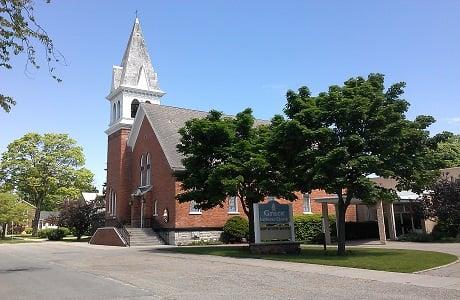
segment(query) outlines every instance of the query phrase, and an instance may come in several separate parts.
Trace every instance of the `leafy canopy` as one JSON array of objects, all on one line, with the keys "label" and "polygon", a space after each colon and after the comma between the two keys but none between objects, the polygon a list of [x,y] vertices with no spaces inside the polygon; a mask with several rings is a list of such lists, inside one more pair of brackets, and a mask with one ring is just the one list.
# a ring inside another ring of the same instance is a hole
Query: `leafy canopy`
[{"label": "leafy canopy", "polygon": [[85,234],[93,234],[97,228],[103,226],[105,219],[105,215],[103,209],[103,204],[96,200],[94,201],[87,202],[83,200],[69,200],[71,201],[66,201],[60,206],[59,221],[59,225],[71,228],[78,240]]},{"label": "leafy canopy", "polygon": [[183,163],[185,170],[176,173],[177,180],[182,182],[183,193],[178,196],[179,202],[195,201],[200,208],[207,209],[217,206],[222,206],[227,196],[237,196],[241,200],[244,211],[248,215],[253,203],[261,202],[267,195],[282,196],[288,199],[295,199],[292,187],[272,166],[266,148],[266,143],[270,136],[270,129],[267,125],[256,124],[251,109],[246,109],[233,117],[225,117],[219,112],[212,110],[205,118],[189,120],[180,131],[181,139],[177,150],[184,155]]},{"label": "leafy canopy", "polygon": [[0,193],[0,225],[7,223],[12,223],[10,222],[19,223],[24,222],[27,218],[27,210],[28,208],[26,204],[20,201],[17,196],[11,193]]},{"label": "leafy canopy", "polygon": [[460,178],[449,178],[449,175],[442,178],[434,184],[429,194],[425,194],[422,200],[422,205],[425,216],[437,221],[450,237],[460,237]]},{"label": "leafy canopy", "polygon": [[440,143],[439,146],[439,150],[442,158],[446,163],[448,168],[449,167],[456,167],[460,166],[460,135],[454,135],[445,141]]},{"label": "leafy canopy", "polygon": [[[18,55],[24,52],[27,56],[26,72],[28,72],[29,63],[34,68],[38,69],[40,67],[36,59],[37,49],[37,45],[42,46],[43,50],[51,77],[59,82],[62,80],[55,75],[55,64],[63,61],[63,56],[55,48],[53,42],[44,29],[38,24],[34,15],[34,2],[31,0],[0,0],[0,68],[12,69],[11,61],[11,55]],[[16,103],[12,97],[4,95],[0,93],[0,106],[4,111],[9,112]],[[47,4],[51,0],[46,0]]]},{"label": "leafy canopy", "polygon": [[373,174],[384,177],[391,177],[398,180],[400,188],[421,190],[437,175],[439,167],[444,166],[436,151],[438,142],[443,140],[449,135],[445,133],[430,137],[427,129],[435,120],[430,116],[419,116],[413,121],[407,119],[405,114],[409,107],[409,103],[401,97],[405,84],[401,82],[390,86],[386,91],[384,85],[384,76],[380,74],[370,74],[367,79],[360,77],[352,78],[346,81],[343,86],[331,86],[327,92],[323,92],[314,98],[307,87],[300,88],[298,92],[288,91],[285,112],[287,120],[279,116],[275,117],[272,122],[276,132],[271,147],[283,163],[285,173],[295,180],[297,189],[304,191],[315,189],[323,189],[330,193],[342,194],[346,190],[346,206],[354,196],[370,203],[378,198],[390,200],[395,197],[395,191],[380,188],[373,184],[367,176]]},{"label": "leafy canopy", "polygon": [[94,189],[92,184],[93,174],[88,170],[82,167],[84,163],[84,155],[81,147],[66,134],[45,134],[29,133],[9,144],[6,152],[3,153],[0,165],[0,179],[7,188],[17,191],[23,199],[37,206],[38,210],[42,209],[51,210],[55,209],[60,201],[66,198],[75,198],[79,196],[80,192]]}]

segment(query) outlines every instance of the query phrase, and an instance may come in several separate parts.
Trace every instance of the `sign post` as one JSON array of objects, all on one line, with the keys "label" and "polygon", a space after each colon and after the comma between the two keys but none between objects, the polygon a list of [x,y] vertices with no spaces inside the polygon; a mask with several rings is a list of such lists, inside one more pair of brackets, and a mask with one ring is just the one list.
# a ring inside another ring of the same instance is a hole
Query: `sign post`
[{"label": "sign post", "polygon": [[255,243],[250,245],[251,252],[260,254],[269,253],[273,254],[278,253],[296,253],[300,252],[300,243],[295,241],[295,236],[292,204],[281,204],[274,200],[260,204],[253,204],[254,212],[254,229]]}]

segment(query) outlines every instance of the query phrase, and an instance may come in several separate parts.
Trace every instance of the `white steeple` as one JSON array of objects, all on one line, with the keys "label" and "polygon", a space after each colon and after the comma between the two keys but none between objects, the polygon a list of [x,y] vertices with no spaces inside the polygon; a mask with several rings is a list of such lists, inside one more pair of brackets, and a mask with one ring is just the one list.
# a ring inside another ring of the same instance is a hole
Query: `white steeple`
[{"label": "white steeple", "polygon": [[139,19],[136,17],[121,64],[121,66],[113,66],[112,81],[110,93],[106,98],[110,101],[111,107],[111,115],[109,127],[106,131],[107,134],[111,134],[121,128],[130,128],[133,122],[139,103],[148,102],[155,104],[160,104],[160,99],[165,93],[160,88],[157,73],[154,71],[140,25]]}]

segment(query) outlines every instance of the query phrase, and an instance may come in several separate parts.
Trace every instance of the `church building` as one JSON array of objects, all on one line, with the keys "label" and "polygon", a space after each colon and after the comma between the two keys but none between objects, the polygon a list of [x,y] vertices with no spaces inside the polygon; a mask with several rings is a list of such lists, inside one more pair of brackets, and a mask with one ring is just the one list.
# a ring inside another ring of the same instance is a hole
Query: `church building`
[{"label": "church building", "polygon": [[[176,148],[180,138],[178,131],[189,119],[206,117],[207,112],[162,105],[161,100],[165,93],[160,87],[158,75],[153,67],[141,29],[140,21],[136,17],[120,66],[113,66],[110,92],[106,98],[110,103],[110,122],[106,133],[108,137],[106,203],[106,226],[116,226],[122,223],[132,228],[152,228],[167,244],[186,244],[199,239],[219,239],[223,226],[228,218],[237,215],[245,216],[239,200],[233,197],[228,199],[225,206],[203,211],[194,207],[194,203],[180,203],[175,199],[181,190],[181,183],[175,179],[173,172],[183,170],[182,157]],[[310,194],[297,194],[298,200],[293,202],[294,214],[321,213],[321,208],[328,204],[316,200],[330,196],[321,191],[314,191]],[[350,205],[347,214],[347,220],[356,220],[356,205]],[[334,214],[334,205],[329,203],[328,212]]]}]

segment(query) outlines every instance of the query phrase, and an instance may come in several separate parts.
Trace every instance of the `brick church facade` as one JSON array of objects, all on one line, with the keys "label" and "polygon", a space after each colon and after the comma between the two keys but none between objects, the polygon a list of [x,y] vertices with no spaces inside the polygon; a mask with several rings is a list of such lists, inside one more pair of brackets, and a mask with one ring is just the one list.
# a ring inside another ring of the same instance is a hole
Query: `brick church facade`
[{"label": "brick church facade", "polygon": [[[160,104],[161,97],[165,94],[160,88],[157,75],[153,68],[141,30],[139,20],[136,18],[121,64],[113,67],[111,90],[107,98],[110,102],[111,117],[109,126],[106,132],[108,137],[106,206],[106,214],[107,225],[128,224],[132,227],[151,227],[158,231],[167,244],[183,244],[198,239],[218,239],[225,221],[235,215],[245,216],[238,199],[229,198],[224,206],[204,211],[196,209],[192,203],[180,203],[175,199],[181,190],[181,185],[172,174],[184,168],[181,162],[182,156],[175,150],[180,138],[178,131],[188,119],[204,117],[207,113],[202,111],[168,106]],[[322,191],[316,190],[304,195],[297,192],[298,200],[293,202],[294,214],[321,213],[321,204],[316,201],[331,196]],[[356,205],[351,205],[347,212],[347,220],[356,221]],[[334,205],[329,204],[329,214],[334,214]]]}]

